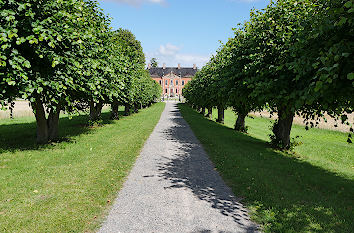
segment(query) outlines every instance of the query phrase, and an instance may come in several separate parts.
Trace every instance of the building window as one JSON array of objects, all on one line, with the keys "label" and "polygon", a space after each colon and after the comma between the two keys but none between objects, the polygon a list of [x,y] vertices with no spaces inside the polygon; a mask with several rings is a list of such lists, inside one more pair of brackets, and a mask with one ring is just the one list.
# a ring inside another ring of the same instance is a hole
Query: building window
[{"label": "building window", "polygon": [[165,93],[167,94],[167,89],[165,89]]},{"label": "building window", "polygon": [[182,85],[186,84],[185,83],[183,79],[182,81]]},{"label": "building window", "polygon": [[178,85],[178,80],[176,80],[176,85]]},{"label": "building window", "polygon": [[173,80],[171,80],[171,85],[173,85]]},{"label": "building window", "polygon": [[159,84],[162,85],[162,81],[160,80],[159,79]]},{"label": "building window", "polygon": [[178,89],[176,89],[176,93],[178,93]]},{"label": "building window", "polygon": [[[168,85],[168,80],[165,80],[165,85]],[[166,93],[167,93],[167,92],[166,91]]]}]

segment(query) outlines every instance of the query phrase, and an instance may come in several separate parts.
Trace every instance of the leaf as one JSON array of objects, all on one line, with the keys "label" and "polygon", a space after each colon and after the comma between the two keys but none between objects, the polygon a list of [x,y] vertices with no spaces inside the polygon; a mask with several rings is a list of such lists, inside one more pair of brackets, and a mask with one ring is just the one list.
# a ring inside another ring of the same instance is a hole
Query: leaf
[{"label": "leaf", "polygon": [[29,61],[27,59],[24,63],[24,66],[27,68],[31,68],[31,65]]},{"label": "leaf", "polygon": [[344,7],[349,8],[352,6],[352,1],[351,0],[347,1],[344,5]]},{"label": "leaf", "polygon": [[350,73],[347,75],[347,79],[352,80],[354,80],[354,73]]},{"label": "leaf", "polygon": [[347,18],[343,17],[341,17],[340,21],[336,24],[340,26],[346,23],[347,22]]}]

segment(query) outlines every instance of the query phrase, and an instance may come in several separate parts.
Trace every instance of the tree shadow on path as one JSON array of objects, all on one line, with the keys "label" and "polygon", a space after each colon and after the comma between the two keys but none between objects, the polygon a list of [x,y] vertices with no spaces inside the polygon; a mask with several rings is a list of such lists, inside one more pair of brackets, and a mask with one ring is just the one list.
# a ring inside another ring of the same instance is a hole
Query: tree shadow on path
[{"label": "tree shadow on path", "polygon": [[[257,139],[245,134],[235,132],[234,130],[209,120],[205,118],[184,104],[180,104],[179,107],[183,115],[206,150],[213,163],[224,180],[237,196],[245,198],[241,201],[253,210],[255,219],[262,224],[265,231],[270,232],[353,232],[354,226],[353,218],[354,192],[354,181],[299,159],[292,155],[275,151],[269,148],[268,144],[264,141]],[[181,176],[180,182],[187,186],[193,186],[187,177]],[[184,135],[173,132],[174,137],[188,143],[188,138],[184,138]],[[173,179],[178,181],[179,175],[178,171],[173,178],[174,171],[181,168],[170,168]],[[229,205],[224,205],[226,213]],[[216,195],[226,198],[221,193]],[[214,204],[217,206],[218,201]]]},{"label": "tree shadow on path", "polygon": [[[159,164],[159,177],[170,181],[173,184],[165,188],[171,189],[180,188],[186,188],[191,190],[196,197],[211,204],[211,207],[217,210],[224,215],[232,218],[244,232],[256,232],[258,226],[249,221],[247,210],[240,204],[239,199],[234,196],[230,188],[226,186],[222,179],[215,170],[213,165],[205,154],[204,150],[198,142],[194,135],[190,133],[190,129],[179,112],[176,104],[176,109],[172,111],[172,119],[174,126],[167,129],[163,132],[165,137],[169,140],[174,141],[177,146],[173,152],[173,159],[165,157],[165,162]],[[211,232],[207,228],[197,232]]]}]

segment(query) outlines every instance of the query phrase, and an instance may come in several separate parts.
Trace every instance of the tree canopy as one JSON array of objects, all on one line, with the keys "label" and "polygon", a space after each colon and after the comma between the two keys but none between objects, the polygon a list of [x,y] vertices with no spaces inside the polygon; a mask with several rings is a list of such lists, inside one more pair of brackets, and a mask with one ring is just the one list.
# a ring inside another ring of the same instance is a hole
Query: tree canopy
[{"label": "tree canopy", "polygon": [[154,68],[158,67],[158,62],[156,58],[151,58],[150,63],[152,68],[153,66]]},{"label": "tree canopy", "polygon": [[142,104],[147,105],[156,98],[157,86],[152,84],[147,85],[145,66],[145,57],[140,43],[130,31],[122,29],[113,32],[110,27],[110,20],[99,8],[96,1],[91,0],[49,1],[21,0],[11,1],[0,1],[1,14],[0,23],[0,104],[2,108],[18,97],[30,101],[37,120],[37,139],[39,143],[44,143],[57,137],[60,109],[72,113],[86,105],[90,107],[91,117],[95,118],[99,117],[103,104],[109,104],[117,100],[123,103],[133,104],[137,101]]},{"label": "tree canopy", "polygon": [[[312,120],[320,119],[326,113],[345,122],[348,114],[353,112],[354,104],[353,96],[354,91],[353,60],[354,45],[353,20],[354,4],[352,0],[314,0],[279,0],[273,1],[263,10],[252,10],[250,14],[250,20],[234,29],[234,37],[220,47],[215,56],[197,73],[196,77],[186,88],[184,92],[186,97],[189,102],[200,107],[217,106],[221,104],[233,108],[240,118],[244,118],[250,111],[266,108],[270,111],[278,113],[278,118],[273,127],[272,144],[277,147],[286,149],[290,148],[290,131],[295,114],[301,114],[309,124],[313,124]],[[235,129],[244,130],[244,120],[240,119],[241,125],[236,124]]]}]

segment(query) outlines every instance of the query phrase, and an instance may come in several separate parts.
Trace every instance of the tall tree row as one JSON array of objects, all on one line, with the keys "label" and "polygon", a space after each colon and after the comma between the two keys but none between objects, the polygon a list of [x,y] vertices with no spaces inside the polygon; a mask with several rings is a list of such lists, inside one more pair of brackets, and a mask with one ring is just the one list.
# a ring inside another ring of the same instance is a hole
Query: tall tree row
[{"label": "tall tree row", "polygon": [[321,118],[325,112],[343,122],[347,122],[347,114],[353,112],[354,106],[354,29],[353,21],[354,7],[354,0],[279,0],[271,2],[265,9],[260,11],[254,10],[250,12],[250,20],[234,30],[234,37],[229,39],[197,74],[195,79],[190,82],[183,91],[187,101],[200,108],[213,106],[223,111],[223,108],[232,107],[238,116],[235,126],[236,130],[245,131],[245,118],[249,112],[266,108],[272,112],[276,112],[278,117],[272,128],[271,142],[276,147],[287,150],[291,144],[290,135],[293,119],[296,114],[302,115],[307,122],[312,124]]},{"label": "tall tree row", "polygon": [[109,18],[105,16],[93,0],[70,0],[66,1],[52,0],[47,1],[35,0],[0,0],[0,107],[2,108],[17,98],[25,99],[30,102],[36,117],[37,127],[37,143],[43,143],[57,139],[59,127],[59,116],[61,111],[72,113],[89,107],[91,121],[100,119],[103,104],[112,104],[112,118],[118,118],[116,110],[118,105],[139,106],[147,106],[159,96],[159,88],[147,75],[145,68],[145,58],[140,43],[131,32],[125,30],[111,31]]}]

